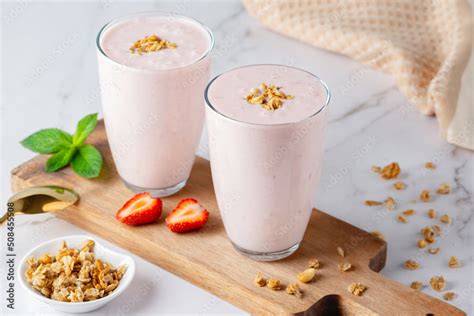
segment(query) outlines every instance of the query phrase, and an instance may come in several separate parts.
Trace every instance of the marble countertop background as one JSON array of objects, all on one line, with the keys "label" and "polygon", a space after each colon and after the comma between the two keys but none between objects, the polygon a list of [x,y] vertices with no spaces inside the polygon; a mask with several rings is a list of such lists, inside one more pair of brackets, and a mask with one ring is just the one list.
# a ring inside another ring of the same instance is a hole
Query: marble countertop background
[{"label": "marble countertop background", "polygon": [[[459,294],[452,303],[472,316],[474,295],[473,234],[473,182],[474,162],[472,153],[448,144],[440,137],[435,118],[424,116],[413,109],[388,76],[368,68],[342,56],[314,48],[266,30],[247,14],[239,1],[186,1],[124,2],[109,0],[94,2],[48,2],[14,1],[1,3],[1,63],[1,188],[2,204],[10,196],[9,171],[34,155],[19,145],[20,140],[36,130],[47,127],[57,127],[72,131],[78,119],[88,113],[101,112],[95,45],[95,37],[100,27],[111,19],[133,12],[157,10],[189,15],[208,25],[216,36],[216,45],[212,69],[212,76],[240,65],[258,63],[280,63],[308,69],[323,78],[332,89],[333,97],[330,107],[330,120],[323,172],[316,207],[363,229],[382,231],[388,243],[388,261],[381,274],[407,285],[417,279],[427,285],[431,276],[444,275],[448,282],[446,290]],[[136,280],[122,297],[96,312],[98,314],[215,313],[227,314],[244,312],[214,296],[135,256],[138,266]],[[19,258],[34,245],[53,238],[69,234],[84,233],[80,229],[52,216],[42,215],[34,217],[17,217],[16,222],[16,251]],[[429,255],[416,247],[420,228],[437,222],[425,216],[429,207],[448,214],[455,220],[451,226],[440,224],[446,232],[435,245],[442,249],[438,255]],[[402,169],[401,179],[409,185],[406,191],[395,191],[370,170],[372,165],[383,165],[393,161],[398,161]],[[56,313],[49,306],[33,300],[16,284],[16,315]],[[413,203],[422,189],[435,190],[443,181],[451,184],[454,192],[445,196],[436,195],[430,203]],[[382,200],[389,195],[394,196],[398,202],[397,211],[388,212],[383,209],[363,206],[366,199]],[[413,207],[418,212],[405,224],[398,223],[395,218],[400,211]],[[418,260],[422,268],[416,271],[406,271],[402,262],[411,258]],[[457,255],[463,265],[457,269],[448,269],[447,264],[450,255]],[[208,157],[205,131],[198,154]],[[442,295],[425,286],[422,291],[440,299]],[[422,167],[426,161],[432,161],[438,166],[434,171]],[[1,312],[10,313],[5,307],[5,292],[1,290]],[[0,264],[1,284],[5,283],[5,264]],[[2,227],[2,244],[6,232]]]}]

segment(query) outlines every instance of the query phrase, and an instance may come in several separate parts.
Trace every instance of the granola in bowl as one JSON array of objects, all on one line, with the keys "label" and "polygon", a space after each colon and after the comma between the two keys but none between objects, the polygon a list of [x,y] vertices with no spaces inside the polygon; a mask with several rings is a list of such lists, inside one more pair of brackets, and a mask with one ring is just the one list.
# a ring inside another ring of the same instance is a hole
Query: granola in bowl
[{"label": "granola in bowl", "polygon": [[60,248],[55,256],[45,254],[36,260],[33,256],[27,260],[28,267],[25,273],[26,279],[29,284],[43,295],[54,300],[66,302],[82,302],[96,300],[108,295],[116,289],[127,268],[123,265],[115,268],[110,264],[95,257],[93,250],[95,242],[87,239],[79,249],[67,247],[67,242],[63,241]]},{"label": "granola in bowl", "polygon": [[123,293],[131,283],[135,274],[135,263],[132,257],[123,253],[117,252],[88,236],[80,235],[75,235],[55,239],[45,242],[30,250],[21,260],[17,271],[20,285],[33,297],[45,303],[57,310],[68,313],[83,313],[95,310],[107,304]]}]

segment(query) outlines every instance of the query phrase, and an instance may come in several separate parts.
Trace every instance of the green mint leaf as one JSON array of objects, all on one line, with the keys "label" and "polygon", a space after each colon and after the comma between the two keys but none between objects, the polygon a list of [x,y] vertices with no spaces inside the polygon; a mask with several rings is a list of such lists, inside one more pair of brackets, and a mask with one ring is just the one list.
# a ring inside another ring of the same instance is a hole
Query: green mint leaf
[{"label": "green mint leaf", "polygon": [[73,145],[72,147],[64,149],[53,155],[47,160],[45,168],[46,172],[54,172],[68,165],[70,162],[76,151],[76,149]]},{"label": "green mint leaf", "polygon": [[71,163],[73,169],[76,173],[82,177],[87,178],[95,178],[99,176],[102,167],[103,161],[102,157],[100,153],[94,146],[87,144],[80,146],[78,151],[75,155]]},{"label": "green mint leaf", "polygon": [[73,141],[74,145],[78,146],[82,145],[91,132],[93,131],[96,126],[97,122],[97,113],[93,113],[95,114],[90,114],[81,119],[78,123],[77,126],[75,134],[73,136]]},{"label": "green mint leaf", "polygon": [[55,128],[50,128],[46,129],[43,129],[29,136],[20,142],[24,147],[34,152],[42,154],[49,154],[58,152],[62,150],[71,146],[72,142],[72,138],[70,134],[59,129]]}]

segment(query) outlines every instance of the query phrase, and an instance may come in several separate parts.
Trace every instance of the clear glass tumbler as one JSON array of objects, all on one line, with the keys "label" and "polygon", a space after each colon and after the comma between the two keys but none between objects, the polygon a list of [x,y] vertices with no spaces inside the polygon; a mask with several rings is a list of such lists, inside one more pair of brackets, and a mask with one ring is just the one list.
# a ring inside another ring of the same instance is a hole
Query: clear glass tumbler
[{"label": "clear glass tumbler", "polygon": [[[279,124],[271,124],[248,123],[231,117],[218,110],[217,102],[225,102],[225,96],[213,98],[210,92],[217,83],[219,87],[213,90],[219,90],[223,87],[228,86],[235,91],[243,90],[241,86],[234,86],[230,83],[222,81],[228,72],[213,79],[206,88],[206,117],[209,134],[209,148],[213,182],[218,204],[228,237],[237,251],[255,260],[264,261],[276,260],[289,256],[298,248],[307,227],[313,207],[321,168],[327,118],[327,108],[330,98],[330,93],[326,84],[316,76],[309,74],[310,80],[301,84],[310,88],[312,84],[321,91],[321,102],[314,105],[314,112],[304,119],[294,122]],[[251,74],[260,73],[265,66],[277,67],[283,78],[290,67],[281,65],[252,65],[247,67],[259,67]],[[242,83],[253,78],[241,78]],[[259,105],[247,105],[251,108]],[[240,70],[242,67],[230,71]]]},{"label": "clear glass tumbler", "polygon": [[[147,191],[158,197],[167,196],[179,191],[186,183],[193,165],[204,122],[204,107],[202,95],[209,78],[210,66],[210,54],[214,45],[213,35],[207,27],[194,19],[180,15],[156,12],[147,12],[119,18],[105,25],[100,31],[97,37],[97,50],[101,97],[106,130],[109,143],[117,171],[124,182],[134,192]],[[177,48],[169,48],[149,53],[133,53],[130,47],[137,41],[156,32],[157,36],[172,43],[177,44]]]}]

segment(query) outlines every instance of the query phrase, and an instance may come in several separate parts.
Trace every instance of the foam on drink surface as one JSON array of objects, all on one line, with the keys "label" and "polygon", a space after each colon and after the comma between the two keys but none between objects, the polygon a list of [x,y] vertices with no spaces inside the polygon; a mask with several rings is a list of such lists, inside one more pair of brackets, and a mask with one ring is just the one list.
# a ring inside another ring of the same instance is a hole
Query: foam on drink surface
[{"label": "foam on drink surface", "polygon": [[[256,65],[234,69],[220,76],[213,82],[209,88],[207,96],[209,101],[218,112],[230,118],[247,123],[271,125],[297,122],[306,119],[320,110],[325,104],[327,97],[327,92],[319,79],[310,73],[296,68],[280,65]],[[291,95],[291,99],[282,100],[282,104],[277,110],[269,110],[259,104],[250,104],[246,98],[256,87],[260,87],[262,83],[279,87],[286,95]]]},{"label": "foam on drink surface", "polygon": [[[171,16],[152,15],[148,16],[135,16],[123,21],[117,22],[108,27],[101,36],[100,45],[105,54],[113,60],[121,64],[139,69],[162,70],[177,68],[189,65],[199,60],[208,53],[211,43],[211,38],[206,29],[196,22],[185,18]],[[137,41],[153,34],[176,45],[175,49],[162,49],[155,52],[140,54],[130,52],[130,47]]]}]

